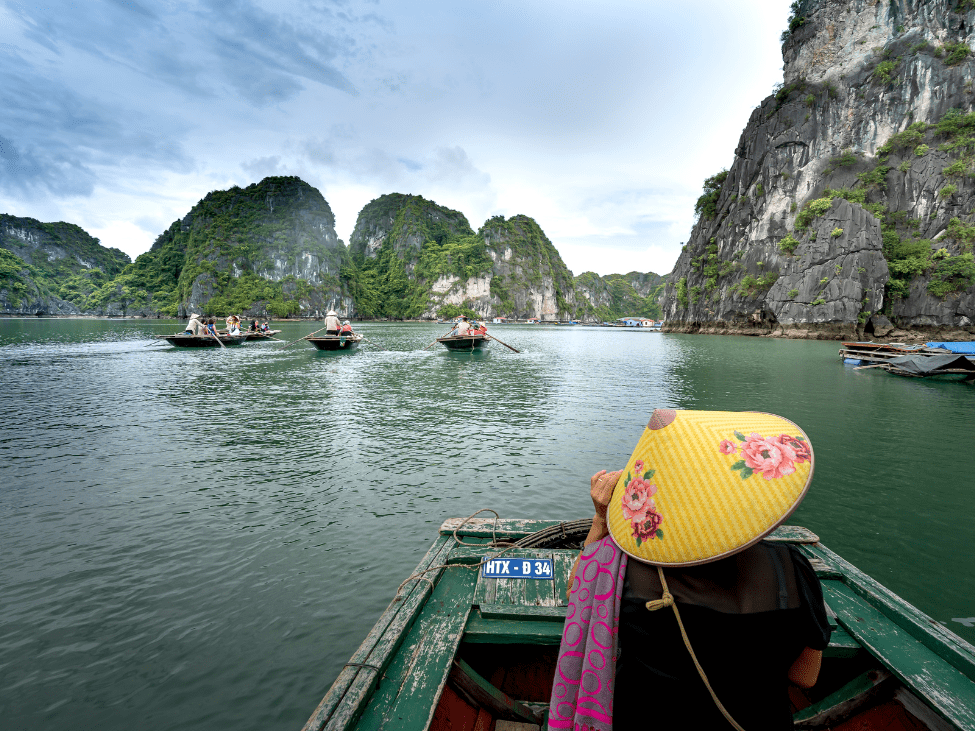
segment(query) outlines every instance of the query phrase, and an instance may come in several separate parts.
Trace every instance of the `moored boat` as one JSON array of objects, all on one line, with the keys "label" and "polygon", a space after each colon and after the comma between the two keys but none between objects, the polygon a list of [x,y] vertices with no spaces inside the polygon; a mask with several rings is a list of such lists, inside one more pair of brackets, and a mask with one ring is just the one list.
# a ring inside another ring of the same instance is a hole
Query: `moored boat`
[{"label": "moored boat", "polygon": [[[437,539],[330,688],[304,727],[304,731],[395,728],[406,731],[499,729],[509,722],[531,725],[508,728],[544,728],[566,610],[568,577],[591,521],[451,519],[441,526]],[[765,540],[796,544],[815,569],[821,581],[833,631],[817,684],[811,690],[790,689],[796,729],[819,729],[958,729],[975,730],[975,648],[823,546],[816,535],[801,527],[781,526]],[[550,579],[489,578],[479,565],[504,550],[504,557],[551,567]],[[493,542],[516,542],[516,548],[494,547]]]},{"label": "moored boat", "polygon": [[354,350],[364,336],[357,334],[352,335],[330,335],[315,337],[306,337],[304,339],[311,343],[316,349],[324,351]]},{"label": "moored boat", "polygon": [[465,335],[449,336],[437,338],[437,342],[442,343],[448,350],[470,351],[484,347],[489,341],[489,337],[482,334],[476,335]]}]

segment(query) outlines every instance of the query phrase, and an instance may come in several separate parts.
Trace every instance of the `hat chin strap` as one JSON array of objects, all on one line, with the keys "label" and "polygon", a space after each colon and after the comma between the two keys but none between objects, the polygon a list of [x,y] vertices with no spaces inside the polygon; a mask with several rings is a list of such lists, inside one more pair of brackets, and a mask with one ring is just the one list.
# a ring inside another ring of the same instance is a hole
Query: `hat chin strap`
[{"label": "hat chin strap", "polygon": [[695,655],[683,624],[673,596],[669,591],[662,567],[658,566],[658,574],[663,592],[661,599],[647,602],[646,607],[648,611],[655,611],[668,606],[673,609],[684,643],[699,674],[717,707],[727,721],[738,731],[745,731],[732,717],[720,701],[711,686],[701,665]]}]

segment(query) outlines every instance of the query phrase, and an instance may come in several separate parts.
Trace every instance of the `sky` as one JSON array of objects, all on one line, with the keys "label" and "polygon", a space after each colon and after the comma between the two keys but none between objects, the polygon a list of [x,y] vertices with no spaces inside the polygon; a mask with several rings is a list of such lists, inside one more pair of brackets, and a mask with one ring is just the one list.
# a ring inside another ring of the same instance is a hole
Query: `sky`
[{"label": "sky", "polygon": [[0,0],[0,213],[77,224],[106,244],[136,257],[209,191],[256,183],[268,175],[296,175],[320,190],[334,211],[338,236],[348,243],[361,207],[385,193],[414,193],[465,214],[475,231],[490,216],[525,214],[537,220],[573,273],[670,272],[694,222],[693,207],[706,178],[731,164],[739,137],[754,107],[783,79],[779,35],[786,26],[789,0],[700,1],[692,4],[657,1],[359,0]]}]

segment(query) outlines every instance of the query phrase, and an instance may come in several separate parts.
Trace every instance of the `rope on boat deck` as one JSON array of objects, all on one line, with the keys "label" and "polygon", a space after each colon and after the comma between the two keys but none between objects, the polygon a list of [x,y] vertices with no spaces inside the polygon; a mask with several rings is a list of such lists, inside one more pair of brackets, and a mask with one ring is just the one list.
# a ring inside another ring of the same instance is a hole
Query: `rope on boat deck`
[{"label": "rope on boat deck", "polygon": [[476,565],[458,564],[443,564],[429,567],[420,571],[415,572],[400,584],[392,601],[400,601],[403,597],[400,593],[405,585],[413,580],[426,581],[430,586],[432,591],[435,587],[434,582],[425,576],[426,573],[452,567],[459,567],[469,570],[478,571],[483,564],[490,560],[494,560],[512,549],[519,547],[517,544],[506,541],[498,541],[496,533],[497,525],[500,515],[492,509],[485,508],[477,511],[463,520],[453,532],[452,536],[455,543],[463,546],[482,545],[465,543],[457,535],[459,530],[476,516],[484,512],[492,512],[495,517],[492,526],[492,543],[488,544],[485,548],[507,546],[497,555],[483,557]]}]

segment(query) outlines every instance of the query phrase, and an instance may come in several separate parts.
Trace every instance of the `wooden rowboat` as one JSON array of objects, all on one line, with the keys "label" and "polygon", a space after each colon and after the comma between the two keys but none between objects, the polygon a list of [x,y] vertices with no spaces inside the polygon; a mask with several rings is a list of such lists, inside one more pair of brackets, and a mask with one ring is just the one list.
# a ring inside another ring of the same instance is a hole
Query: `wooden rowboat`
[{"label": "wooden rowboat", "polygon": [[[463,731],[544,728],[565,613],[568,575],[591,521],[509,520],[451,519],[441,526],[439,535],[413,575],[440,566],[405,584],[341,672],[306,724],[303,731],[395,729],[401,731],[450,730]],[[816,536],[802,527],[781,526],[767,540],[798,544],[821,579],[833,632],[817,685],[811,690],[790,689],[797,729],[975,730],[975,648],[820,544]],[[483,578],[477,566],[485,556],[502,551],[490,546],[493,539],[519,543],[504,558],[551,559],[555,577],[549,580]]]},{"label": "wooden rowboat", "polygon": [[437,338],[437,342],[441,343],[450,350],[466,351],[470,351],[483,348],[490,340],[486,335],[467,335],[465,336],[452,336]]},{"label": "wooden rowboat", "polygon": [[320,350],[329,351],[354,350],[363,338],[362,335],[355,334],[346,336],[338,335],[329,335],[317,337],[310,337],[304,338],[309,342],[313,344],[316,349]]},{"label": "wooden rowboat", "polygon": [[[211,335],[199,336],[177,334],[175,335],[166,335],[154,336],[158,340],[165,340],[176,347],[195,348],[220,347],[215,337]],[[242,336],[219,335],[218,338],[224,345],[238,345],[244,342],[246,338]]]}]

